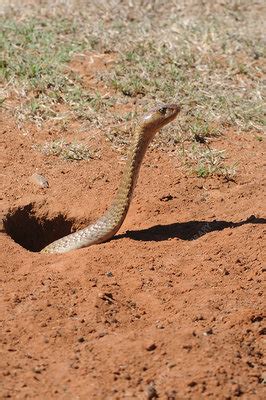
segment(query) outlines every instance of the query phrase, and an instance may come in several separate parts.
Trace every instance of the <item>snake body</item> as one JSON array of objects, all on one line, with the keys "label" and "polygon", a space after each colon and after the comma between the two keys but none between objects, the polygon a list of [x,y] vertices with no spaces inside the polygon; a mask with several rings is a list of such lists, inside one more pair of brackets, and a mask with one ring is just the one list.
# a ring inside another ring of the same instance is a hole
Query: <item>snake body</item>
[{"label": "snake body", "polygon": [[101,217],[87,227],[64,237],[53,242],[41,250],[41,253],[64,253],[73,250],[107,241],[119,230],[127,214],[137,180],[142,161],[148,146],[157,131],[174,119],[180,111],[180,107],[176,104],[166,104],[152,110],[140,120],[135,130],[132,142],[129,150],[126,164],[123,172],[121,181],[114,199],[111,205]]}]

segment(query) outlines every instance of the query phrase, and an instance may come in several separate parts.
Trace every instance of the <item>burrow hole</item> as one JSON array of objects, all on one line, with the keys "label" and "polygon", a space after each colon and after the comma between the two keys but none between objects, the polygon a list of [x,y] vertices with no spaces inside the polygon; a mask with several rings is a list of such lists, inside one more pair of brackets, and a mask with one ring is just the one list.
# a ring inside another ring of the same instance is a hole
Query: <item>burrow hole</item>
[{"label": "burrow hole", "polygon": [[38,252],[47,245],[52,242],[71,233],[75,221],[66,219],[64,215],[60,214],[52,219],[49,219],[44,216],[38,216],[35,211],[33,203],[28,205],[10,210],[4,218],[3,223],[5,232],[17,243],[26,249],[33,252]]}]

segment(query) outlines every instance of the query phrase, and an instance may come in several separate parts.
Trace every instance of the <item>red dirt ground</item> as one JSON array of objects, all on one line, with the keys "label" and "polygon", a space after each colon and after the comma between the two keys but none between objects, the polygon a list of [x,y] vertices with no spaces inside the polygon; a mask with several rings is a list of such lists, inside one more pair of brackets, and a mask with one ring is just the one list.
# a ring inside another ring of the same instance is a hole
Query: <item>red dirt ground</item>
[{"label": "red dirt ground", "polygon": [[[2,290],[1,315],[1,398],[28,399],[211,399],[264,399],[262,362],[263,356],[263,256],[263,142],[258,141],[253,133],[228,132],[214,141],[214,147],[226,149],[229,159],[239,164],[235,182],[216,177],[204,180],[193,176],[182,167],[177,155],[150,148],[145,158],[131,208],[120,233],[109,242],[61,255],[47,255],[29,251],[11,239],[6,230],[21,243],[37,250],[56,236],[84,226],[103,212],[115,192],[122,168],[120,157],[101,137],[101,159],[70,163],[56,157],[43,155],[31,146],[54,137],[49,127],[41,131],[29,124],[26,130],[20,130],[8,114],[1,114],[2,157],[3,161],[1,206],[4,222],[1,236],[1,272]],[[45,176],[49,183],[49,188],[40,188],[30,177],[37,172]]]}]

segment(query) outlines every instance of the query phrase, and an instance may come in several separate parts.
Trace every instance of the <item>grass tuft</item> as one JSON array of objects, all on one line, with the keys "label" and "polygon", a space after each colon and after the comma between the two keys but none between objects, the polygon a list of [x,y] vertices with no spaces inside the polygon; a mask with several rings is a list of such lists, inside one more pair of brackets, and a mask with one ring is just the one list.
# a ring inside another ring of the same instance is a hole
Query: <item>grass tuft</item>
[{"label": "grass tuft", "polygon": [[48,155],[58,156],[63,159],[69,161],[73,161],[88,160],[94,158],[94,154],[87,146],[76,141],[70,142],[72,143],[68,143],[63,139],[58,139],[60,140],[48,141],[41,145],[36,146],[38,150],[42,152],[43,154]]},{"label": "grass tuft", "polygon": [[226,157],[224,150],[219,150],[212,148],[193,143],[188,149],[183,149],[181,154],[186,166],[194,173],[199,177],[204,178],[215,175],[222,176],[228,180],[233,180],[236,174],[236,165],[226,165],[225,162]]}]

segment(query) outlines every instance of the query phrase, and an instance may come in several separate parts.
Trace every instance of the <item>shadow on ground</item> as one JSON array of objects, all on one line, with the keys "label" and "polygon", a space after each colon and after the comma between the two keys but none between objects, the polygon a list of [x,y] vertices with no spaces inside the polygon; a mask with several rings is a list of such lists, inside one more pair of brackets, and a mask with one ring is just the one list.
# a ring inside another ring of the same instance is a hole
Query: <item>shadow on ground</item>
[{"label": "shadow on ground", "polygon": [[262,218],[258,218],[253,215],[243,221],[236,222],[228,221],[221,221],[217,220],[209,221],[191,221],[180,223],[176,223],[165,225],[157,225],[146,229],[140,230],[131,230],[122,235],[117,235],[112,239],[119,239],[123,237],[128,237],[134,240],[143,241],[162,241],[173,238],[178,238],[182,240],[192,241],[197,239],[202,236],[211,232],[225,230],[223,229],[229,228],[233,229],[247,224],[265,224],[266,219]]}]

